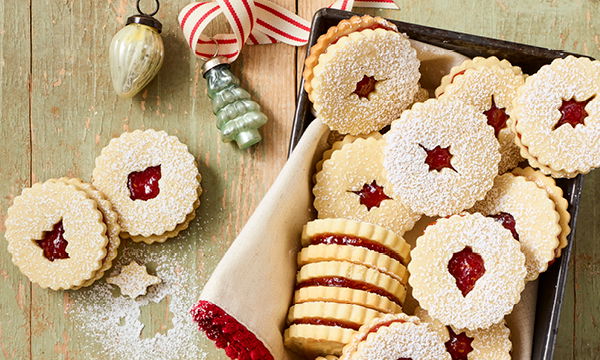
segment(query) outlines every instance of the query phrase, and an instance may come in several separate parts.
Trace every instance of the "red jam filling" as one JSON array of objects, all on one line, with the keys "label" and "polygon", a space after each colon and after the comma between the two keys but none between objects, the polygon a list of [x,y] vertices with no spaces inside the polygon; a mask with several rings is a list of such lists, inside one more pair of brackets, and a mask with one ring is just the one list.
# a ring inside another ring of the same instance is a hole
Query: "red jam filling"
[{"label": "red jam filling", "polygon": [[466,70],[463,70],[455,74],[452,78],[450,82],[451,84],[455,79],[456,77],[464,74]]},{"label": "red jam filling", "polygon": [[377,82],[377,81],[374,77],[365,75],[361,81],[360,81],[356,84],[356,88],[353,93],[358,95],[359,98],[368,98],[369,94],[370,94],[375,90],[375,86]]},{"label": "red jam filling", "polygon": [[448,264],[448,271],[456,279],[456,284],[464,297],[474,288],[475,284],[484,274],[485,270],[483,258],[478,254],[472,251],[472,248],[467,246],[462,250],[460,252],[454,253]]},{"label": "red jam filling", "polygon": [[494,128],[496,137],[498,137],[499,132],[503,129],[507,127],[507,121],[509,117],[506,113],[505,108],[497,108],[493,95],[492,97],[492,104],[490,109],[484,112],[487,118],[487,123]]},{"label": "red jam filling", "polygon": [[304,318],[300,319],[296,319],[289,325],[301,324],[330,326],[351,329],[358,331],[361,325],[359,324],[348,321],[318,318]]},{"label": "red jam filling", "polygon": [[377,184],[374,179],[371,184],[364,184],[361,190],[351,192],[358,195],[359,197],[360,204],[366,206],[369,211],[374,207],[379,207],[382,201],[393,198],[391,198],[385,194],[383,187]]},{"label": "red jam filling", "polygon": [[516,221],[512,215],[508,213],[504,212],[500,212],[500,213],[493,215],[488,216],[490,217],[501,223],[502,226],[507,229],[511,231],[513,238],[519,241],[519,235],[516,230]]},{"label": "red jam filling", "polygon": [[447,351],[451,356],[452,360],[468,360],[468,355],[473,349],[471,345],[473,338],[467,336],[465,332],[459,333],[461,334],[456,334],[451,327],[447,326],[449,332],[450,338],[445,344]]},{"label": "red jam filling", "polygon": [[421,145],[420,145],[427,154],[425,161],[426,164],[429,165],[429,171],[437,170],[438,172],[445,168],[449,168],[455,170],[451,164],[452,155],[450,151],[450,147],[442,148],[441,146],[437,146],[432,149],[428,149]]},{"label": "red jam filling", "polygon": [[43,254],[46,258],[52,262],[58,259],[64,259],[69,258],[69,254],[67,253],[66,248],[68,244],[64,237],[64,231],[63,224],[62,220],[54,225],[53,229],[44,233],[42,240],[36,240],[37,245],[43,249]]},{"label": "red jam filling", "polygon": [[595,97],[591,97],[590,99],[583,101],[577,101],[573,99],[567,101],[563,100],[559,110],[561,114],[561,117],[553,129],[556,129],[561,126],[567,124],[571,125],[574,129],[578,124],[585,125],[584,121],[588,114],[585,109],[586,105]]},{"label": "red jam filling", "polygon": [[348,245],[362,247],[388,256],[402,263],[403,263],[403,260],[399,254],[378,242],[359,237],[341,234],[324,233],[324,234],[315,235],[311,240],[311,245],[323,244]]},{"label": "red jam filling", "polygon": [[296,290],[307,287],[313,286],[342,287],[365,291],[379,295],[387,298],[399,305],[402,305],[401,300],[386,290],[380,288],[365,282],[339,277],[331,276],[333,277],[322,277],[306,280],[301,282],[296,285]]},{"label": "red jam filling", "polygon": [[159,185],[159,181],[161,178],[161,165],[157,165],[159,166],[149,167],[143,171],[133,172],[128,175],[128,180],[127,184],[130,192],[130,198],[133,200],[141,200],[146,201],[157,197],[160,191]]}]

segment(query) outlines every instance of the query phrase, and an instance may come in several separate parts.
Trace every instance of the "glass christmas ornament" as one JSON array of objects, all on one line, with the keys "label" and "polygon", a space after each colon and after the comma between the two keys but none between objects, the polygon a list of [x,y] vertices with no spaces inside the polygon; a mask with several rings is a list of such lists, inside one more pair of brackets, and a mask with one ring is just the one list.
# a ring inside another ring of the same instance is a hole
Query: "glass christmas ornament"
[{"label": "glass christmas ornament", "polygon": [[203,64],[203,75],[207,82],[207,92],[213,106],[213,111],[217,118],[217,127],[220,131],[224,142],[235,141],[240,149],[246,149],[260,142],[262,138],[258,129],[267,123],[267,118],[260,110],[260,105],[251,99],[251,95],[247,91],[240,87],[239,79],[234,76],[230,69],[230,65],[226,57],[218,56]]},{"label": "glass christmas ornament", "polygon": [[164,45],[160,33],[162,29],[162,25],[153,15],[157,14],[160,3],[156,0],[156,10],[149,14],[142,12],[140,8],[140,0],[137,1],[137,9],[139,14],[127,18],[126,26],[116,33],[111,42],[109,55],[110,61],[110,67],[113,86],[119,97],[131,98],[141,90],[155,77],[162,65],[164,56]]}]

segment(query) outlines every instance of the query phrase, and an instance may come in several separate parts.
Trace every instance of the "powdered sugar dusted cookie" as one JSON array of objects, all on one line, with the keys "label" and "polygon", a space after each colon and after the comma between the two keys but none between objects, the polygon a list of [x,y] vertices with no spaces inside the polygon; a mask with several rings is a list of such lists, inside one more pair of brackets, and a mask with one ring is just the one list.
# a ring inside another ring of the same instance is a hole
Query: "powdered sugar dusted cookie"
[{"label": "powdered sugar dusted cookie", "polygon": [[[305,83],[310,82],[307,88],[317,116],[332,129],[347,134],[364,134],[379,130],[390,123],[399,116],[402,111],[411,105],[418,89],[419,71],[419,60],[406,35],[398,33],[394,28],[378,22],[373,23],[369,20],[362,25],[357,25],[353,30],[327,42],[326,51],[323,44],[316,44],[318,50],[306,61]],[[363,22],[364,17],[358,18],[357,22]],[[319,54],[316,64],[314,58]]]},{"label": "powdered sugar dusted cookie", "polygon": [[446,325],[473,330],[489,327],[502,321],[504,316],[512,311],[513,307],[520,299],[520,293],[524,289],[526,272],[524,255],[520,250],[520,243],[512,237],[512,233],[495,220],[477,213],[458,215],[441,219],[434,224],[427,227],[423,235],[417,239],[417,245],[411,254],[412,260],[408,267],[411,275],[409,281],[413,289],[412,295],[430,315]]},{"label": "powdered sugar dusted cookie", "polygon": [[530,181],[523,177],[509,173],[496,177],[493,187],[487,194],[485,199],[475,204],[472,210],[495,219],[513,234],[514,238],[519,241],[522,250],[526,257],[527,276],[525,280],[531,281],[536,279],[540,273],[545,271],[550,263],[555,257],[559,243],[559,236],[561,229],[559,222],[560,217],[555,208],[555,204],[544,189],[537,186],[535,182]]},{"label": "powdered sugar dusted cookie", "polygon": [[559,222],[561,228],[561,232],[559,236],[559,245],[556,252],[556,258],[560,257],[563,249],[567,246],[568,242],[567,237],[571,231],[569,224],[571,217],[568,211],[568,201],[564,198],[562,189],[558,186],[552,177],[544,175],[541,171],[535,170],[530,167],[525,168],[516,168],[511,172],[515,175],[524,177],[531,181],[535,182],[538,186],[546,191],[551,199],[554,201],[556,209],[560,217]]},{"label": "powdered sugar dusted cookie", "polygon": [[499,65],[483,66],[489,62],[483,62],[479,66],[466,68],[463,74],[455,78],[453,82],[447,85],[440,99],[456,99],[471,105],[486,116],[488,125],[493,127],[500,146],[501,159],[498,172],[503,173],[517,166],[523,159],[520,155],[520,150],[514,140],[515,135],[508,125],[509,118],[505,110],[510,107],[519,87],[524,83],[524,76],[516,73],[510,68],[503,67]]},{"label": "powdered sugar dusted cookie", "polygon": [[429,316],[425,310],[418,308],[414,312],[423,322],[428,323],[433,330],[439,335],[447,351],[453,360],[460,360],[464,359],[473,360],[511,360],[511,354],[512,344],[510,340],[510,331],[503,319],[501,323],[492,326],[486,329],[475,330],[461,329],[457,329],[451,326],[446,326]]},{"label": "powdered sugar dusted cookie", "polygon": [[461,64],[452,68],[449,73],[442,78],[440,86],[435,91],[436,97],[440,97],[444,93],[447,86],[460,76],[464,74],[469,69],[477,69],[487,67],[498,67],[511,70],[516,75],[524,75],[520,67],[512,65],[508,60],[504,59],[501,60],[494,56],[485,58],[483,57],[476,57],[470,60],[466,60]]},{"label": "powdered sugar dusted cookie", "polygon": [[524,85],[519,90],[509,114],[513,120],[512,125],[517,135],[517,143],[521,148],[521,155],[527,159],[531,165],[554,177],[573,177],[579,174],[584,174],[600,165],[600,62],[588,59],[569,56],[567,58],[554,60],[550,65],[543,66],[538,72],[527,79]]},{"label": "powdered sugar dusted cookie", "polygon": [[323,161],[322,170],[316,174],[316,182],[313,192],[315,196],[314,206],[320,218],[346,218],[373,223],[390,229],[398,234],[402,234],[412,228],[415,222],[419,219],[420,215],[412,211],[400,200],[391,194],[392,187],[387,178],[383,165],[383,152],[385,145],[385,140],[377,136],[364,139],[357,139],[352,142],[345,143],[340,149],[333,152],[328,160]]},{"label": "powdered sugar dusted cookie", "polygon": [[163,131],[148,130],[144,131],[137,130],[130,133],[125,133],[113,140],[102,150],[101,154],[96,160],[96,166],[93,172],[93,184],[109,198],[120,217],[120,224],[126,237],[131,237],[134,241],[161,242],[175,235],[188,225],[199,203],[200,183],[200,175],[193,156],[188,151],[187,146],[183,144],[174,136],[169,136]]},{"label": "powdered sugar dusted cookie", "polygon": [[97,202],[84,191],[64,181],[52,180],[44,183],[39,183],[23,190],[22,194],[15,198],[13,205],[8,210],[5,236],[8,242],[8,250],[12,257],[13,263],[33,282],[44,288],[60,290],[83,286],[86,282],[91,281],[102,266],[107,253],[107,228]]},{"label": "powdered sugar dusted cookie", "polygon": [[340,360],[388,360],[392,359],[439,360],[451,360],[450,356],[445,350],[440,338],[427,324],[423,323],[416,317],[400,314],[389,314],[370,321],[363,325],[353,337],[351,342],[344,349]]},{"label": "powdered sugar dusted cookie", "polygon": [[401,118],[393,123],[390,131],[384,137],[387,143],[384,154],[384,164],[389,182],[393,185],[393,195],[399,198],[415,212],[423,213],[429,216],[445,216],[457,213],[472,206],[477,200],[481,200],[492,186],[494,177],[497,175],[500,158],[499,145],[494,135],[494,129],[487,124],[485,116],[473,107],[456,100],[443,100],[431,99],[423,103],[416,103],[412,109],[403,112]]}]

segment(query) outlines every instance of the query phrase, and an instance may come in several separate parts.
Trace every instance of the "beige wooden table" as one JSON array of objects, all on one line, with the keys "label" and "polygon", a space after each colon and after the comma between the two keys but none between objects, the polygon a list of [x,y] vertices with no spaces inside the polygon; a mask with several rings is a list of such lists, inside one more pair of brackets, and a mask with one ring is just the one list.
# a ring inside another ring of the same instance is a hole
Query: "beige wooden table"
[{"label": "beige wooden table", "polygon": [[[166,61],[159,75],[142,94],[131,100],[117,99],[110,85],[107,50],[111,37],[134,11],[134,0],[2,0],[0,9],[0,239],[7,208],[22,188],[38,181],[66,175],[89,180],[96,156],[109,139],[124,131],[140,128],[164,129],[187,143],[199,162],[205,190],[198,216],[191,229],[172,242],[147,247],[148,252],[176,253],[179,243],[189,243],[194,251],[183,266],[198,273],[205,280],[256,206],[285,162],[304,50],[282,45],[247,47],[233,68],[263,107],[271,121],[263,130],[265,141],[254,150],[243,153],[218,138],[200,70],[201,63],[191,56],[176,23],[178,11],[190,0],[163,0],[159,17],[164,26]],[[586,54],[600,58],[600,2],[596,0],[501,0],[489,1],[401,0],[401,11],[368,11],[410,22]],[[94,357],[85,349],[86,334],[75,334],[74,321],[66,310],[71,302],[72,293],[52,292],[31,285],[12,264],[3,239],[0,243],[0,359],[89,359]],[[600,238],[600,171],[587,175],[555,359],[600,359]],[[276,0],[280,4],[309,19],[315,10],[330,2],[319,0]],[[141,314],[147,328],[164,329],[165,305],[157,304]],[[226,358],[201,336],[197,340],[209,359]]]}]

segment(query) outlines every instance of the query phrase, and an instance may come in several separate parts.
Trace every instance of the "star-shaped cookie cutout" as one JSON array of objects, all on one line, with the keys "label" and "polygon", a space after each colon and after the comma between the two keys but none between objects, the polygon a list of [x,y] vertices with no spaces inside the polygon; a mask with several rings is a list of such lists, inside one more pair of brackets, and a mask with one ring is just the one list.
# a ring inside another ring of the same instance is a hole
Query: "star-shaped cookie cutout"
[{"label": "star-shaped cookie cutout", "polygon": [[122,268],[120,274],[106,279],[107,283],[115,285],[119,287],[122,295],[128,296],[134,299],[141,295],[145,295],[148,287],[161,283],[161,279],[155,276],[149,275],[145,265],[139,265],[136,261],[132,261],[127,265]]}]

